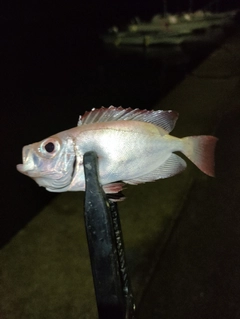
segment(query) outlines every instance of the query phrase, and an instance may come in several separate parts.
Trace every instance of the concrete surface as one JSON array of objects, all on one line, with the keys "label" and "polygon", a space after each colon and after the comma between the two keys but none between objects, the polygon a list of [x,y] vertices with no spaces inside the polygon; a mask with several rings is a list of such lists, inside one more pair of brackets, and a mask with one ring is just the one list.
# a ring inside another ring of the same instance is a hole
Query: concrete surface
[{"label": "concrete surface", "polygon": [[[236,265],[240,258],[239,249],[240,239],[238,233],[239,225],[237,196],[239,192],[239,168],[237,167],[239,156],[238,140],[239,136],[239,126],[240,90],[240,40],[239,33],[229,39],[166,97],[155,106],[160,109],[175,109],[181,114],[173,134],[179,137],[198,134],[219,134],[221,138],[217,151],[217,178],[213,179],[205,176],[189,162],[187,170],[179,176],[149,184],[129,187],[125,192],[127,199],[119,206],[130,276],[139,311],[139,318],[238,318],[240,313],[236,295],[239,291],[239,270]],[[0,251],[0,319],[57,318],[97,318],[93,287],[83,220],[83,193],[64,193],[56,198]],[[233,122],[225,120],[226,114],[233,114]]]},{"label": "concrete surface", "polygon": [[240,305],[239,301],[240,291],[240,234],[239,230],[240,224],[240,203],[239,199],[240,183],[240,150],[238,145],[240,134],[240,105],[238,101],[238,110],[232,110],[224,116],[216,132],[220,139],[216,154],[217,159],[216,166],[217,178],[207,181],[203,179],[196,180],[193,186],[170,239],[161,255],[145,294],[141,301],[139,309],[139,319],[149,318],[154,319],[162,318],[173,319],[183,318],[208,319],[235,319],[240,318]]},{"label": "concrete surface", "polygon": [[[240,220],[239,216],[240,208],[239,194],[240,190],[239,178],[240,174],[239,166],[240,154],[239,140],[240,136],[240,73],[239,38],[235,37],[229,40],[193,73],[193,89],[197,88],[194,83],[200,81],[201,85],[197,85],[198,91],[201,86],[205,85],[202,98],[190,98],[193,104],[192,113],[199,116],[200,105],[211,102],[208,109],[209,114],[213,121],[211,125],[215,130],[215,134],[219,139],[216,151],[216,179],[208,179],[203,176],[194,180],[193,185],[170,238],[161,255],[152,277],[139,304],[139,319],[148,318],[186,319],[195,318],[208,318],[215,319],[240,318],[240,272],[239,268],[240,256]],[[167,98],[167,102],[177,96],[183,96],[180,100],[181,106],[187,97],[184,93],[184,82]],[[190,76],[185,82],[191,80]]]}]

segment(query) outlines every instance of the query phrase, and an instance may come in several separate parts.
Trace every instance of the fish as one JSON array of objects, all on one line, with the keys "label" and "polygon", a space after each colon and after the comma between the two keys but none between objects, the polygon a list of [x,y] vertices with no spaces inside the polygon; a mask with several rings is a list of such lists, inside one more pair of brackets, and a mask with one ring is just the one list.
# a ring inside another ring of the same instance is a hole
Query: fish
[{"label": "fish", "polygon": [[106,194],[113,194],[114,200],[122,200],[122,196],[117,197],[116,194],[120,194],[126,184],[136,185],[141,183],[150,182],[171,177],[185,170],[187,165],[185,160],[175,152],[180,152],[196,165],[205,175],[214,176],[214,155],[217,138],[209,135],[191,136],[180,138],[168,134],[174,129],[179,113],[172,110],[145,110],[110,106],[109,108],[103,107],[87,111],[79,118],[77,126],[51,136],[39,142],[24,146],[22,152],[23,163],[17,165],[17,170],[35,180],[38,185],[44,187],[50,192],[85,191],[85,181],[83,159],[85,152],[93,151],[97,154],[99,182]]}]

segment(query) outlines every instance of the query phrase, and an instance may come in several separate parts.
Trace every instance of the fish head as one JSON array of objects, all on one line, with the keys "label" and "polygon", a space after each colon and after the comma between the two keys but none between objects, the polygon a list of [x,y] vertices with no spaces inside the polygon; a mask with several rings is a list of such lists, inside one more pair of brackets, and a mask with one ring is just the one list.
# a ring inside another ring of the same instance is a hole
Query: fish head
[{"label": "fish head", "polygon": [[17,170],[35,180],[39,186],[45,187],[48,191],[59,192],[66,190],[71,182],[74,171],[75,159],[75,148],[73,139],[62,134],[57,134],[36,143],[24,146],[22,150],[22,157],[23,163],[17,165]]}]

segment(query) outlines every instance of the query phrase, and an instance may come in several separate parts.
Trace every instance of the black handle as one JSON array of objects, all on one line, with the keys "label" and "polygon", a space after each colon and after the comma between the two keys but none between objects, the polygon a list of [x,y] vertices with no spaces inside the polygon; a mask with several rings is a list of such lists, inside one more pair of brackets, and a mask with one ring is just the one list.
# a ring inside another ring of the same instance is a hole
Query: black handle
[{"label": "black handle", "polygon": [[134,308],[133,299],[126,269],[126,264],[123,243],[120,221],[118,215],[117,204],[108,200],[98,180],[98,176],[97,155],[93,152],[89,152],[84,155],[83,160],[86,184],[85,201],[85,210],[84,214],[86,231],[90,257],[97,304],[99,319],[120,319],[133,318]]}]

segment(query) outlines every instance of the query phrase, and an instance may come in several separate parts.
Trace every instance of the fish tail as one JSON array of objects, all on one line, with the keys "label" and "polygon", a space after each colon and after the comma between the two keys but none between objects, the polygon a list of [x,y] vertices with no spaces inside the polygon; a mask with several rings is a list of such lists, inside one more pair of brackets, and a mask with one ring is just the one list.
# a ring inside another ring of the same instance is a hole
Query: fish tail
[{"label": "fish tail", "polygon": [[183,151],[182,149],[183,154],[189,158],[201,171],[210,176],[214,177],[215,175],[215,171],[214,167],[215,165],[214,156],[216,143],[218,140],[216,137],[212,136],[207,136],[201,135],[203,136],[194,136],[186,137],[182,139],[183,143]]}]

